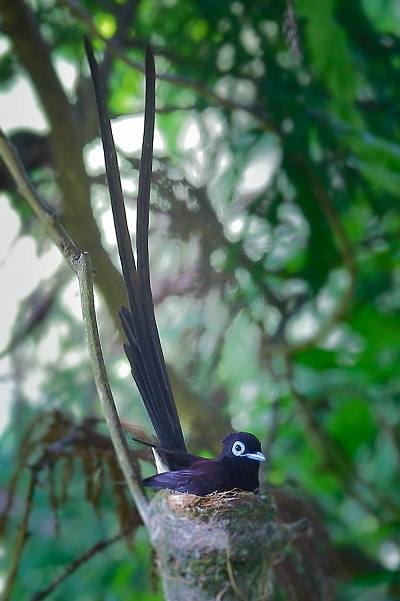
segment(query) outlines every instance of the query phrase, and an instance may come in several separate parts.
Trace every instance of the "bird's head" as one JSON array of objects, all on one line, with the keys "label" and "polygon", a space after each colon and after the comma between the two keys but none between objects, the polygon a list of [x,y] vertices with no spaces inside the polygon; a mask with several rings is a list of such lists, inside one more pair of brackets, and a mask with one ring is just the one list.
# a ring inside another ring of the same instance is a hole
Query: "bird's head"
[{"label": "bird's head", "polygon": [[245,432],[234,432],[225,436],[221,441],[224,446],[220,458],[245,458],[261,462],[267,459],[261,451],[261,443],[253,434]]}]

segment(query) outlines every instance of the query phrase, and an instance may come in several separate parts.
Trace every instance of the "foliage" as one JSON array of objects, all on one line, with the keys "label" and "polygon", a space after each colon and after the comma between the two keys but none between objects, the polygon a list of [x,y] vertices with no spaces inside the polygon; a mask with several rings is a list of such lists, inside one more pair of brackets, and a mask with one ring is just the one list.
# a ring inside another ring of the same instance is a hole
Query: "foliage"
[{"label": "foliage", "polygon": [[[231,428],[250,430],[261,438],[269,455],[268,481],[275,486],[290,486],[317,506],[337,554],[338,599],[398,599],[400,583],[400,497],[398,478],[400,465],[399,292],[399,192],[400,152],[399,110],[400,23],[396,2],[324,0],[299,0],[293,5],[280,1],[143,0],[112,2],[35,0],[35,26],[53,60],[66,59],[75,69],[76,85],[67,95],[71,113],[62,115],[72,140],[59,139],[57,116],[43,100],[55,88],[42,78],[23,50],[35,56],[35,36],[25,29],[22,42],[13,16],[30,9],[21,0],[4,2],[0,78],[5,90],[25,68],[46,111],[53,154],[43,158],[41,171],[32,159],[33,174],[49,203],[60,207],[66,225],[92,257],[98,274],[99,317],[109,361],[111,381],[123,416],[140,421],[145,417],[130,380],[119,377],[124,368],[120,344],[113,344],[117,307],[124,301],[110,256],[115,259],[115,247],[107,241],[108,205],[103,176],[89,169],[92,209],[76,167],[90,148],[95,149],[96,123],[81,39],[83,31],[94,37],[99,50],[107,49],[103,64],[113,116],[141,112],[143,105],[143,77],[140,71],[145,43],[152,42],[157,64],[158,133],[163,141],[154,161],[151,251],[154,293],[161,336],[189,446],[193,451],[216,452],[219,437]],[[1,447],[2,493],[10,505],[5,526],[14,550],[16,530],[22,519],[28,468],[22,468],[27,439],[21,431],[47,423],[51,439],[36,433],[42,451],[98,411],[70,286],[59,274],[52,279],[51,298],[38,318],[25,321],[23,304],[13,342],[7,349],[10,363],[5,377],[14,384],[14,409]],[[99,530],[106,539],[115,536],[121,525],[111,488],[115,478],[101,468],[105,457],[88,459],[94,467],[67,456],[52,471],[42,471],[38,477],[50,496],[36,486],[17,594],[34,593],[52,581],[57,570],[97,543]],[[86,589],[88,598],[120,599],[130,590],[134,599],[151,599],[148,582],[149,559],[145,544],[137,537],[132,553],[120,542],[91,561],[58,587],[59,599]],[[129,204],[135,193],[138,158],[120,148],[121,170]],[[21,218],[21,236],[31,236],[42,253],[42,237],[14,194],[11,208]],[[87,494],[98,468],[107,484],[97,498]],[[69,423],[66,432],[54,427],[53,415]],[[59,146],[71,142],[67,160],[62,161]],[[80,512],[78,517],[67,497],[67,488]],[[93,213],[104,232],[92,229]],[[2,561],[4,573],[9,569],[8,551]],[[42,353],[51,339],[55,353]],[[300,64],[296,52],[299,43],[304,57]],[[86,508],[85,494],[98,514]],[[49,295],[40,283],[38,297]],[[32,393],[32,373],[39,383]],[[70,531],[85,533],[79,538],[69,536]],[[18,494],[11,488],[19,477]]]}]

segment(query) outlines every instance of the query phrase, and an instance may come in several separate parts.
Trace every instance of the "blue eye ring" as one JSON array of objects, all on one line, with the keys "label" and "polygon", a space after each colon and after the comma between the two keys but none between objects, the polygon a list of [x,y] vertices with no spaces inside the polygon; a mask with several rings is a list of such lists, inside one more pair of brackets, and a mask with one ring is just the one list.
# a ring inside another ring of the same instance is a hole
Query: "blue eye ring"
[{"label": "blue eye ring", "polygon": [[232,446],[232,448],[231,450],[233,455],[238,456],[240,456],[244,454],[246,448],[244,443],[240,441],[235,441]]}]

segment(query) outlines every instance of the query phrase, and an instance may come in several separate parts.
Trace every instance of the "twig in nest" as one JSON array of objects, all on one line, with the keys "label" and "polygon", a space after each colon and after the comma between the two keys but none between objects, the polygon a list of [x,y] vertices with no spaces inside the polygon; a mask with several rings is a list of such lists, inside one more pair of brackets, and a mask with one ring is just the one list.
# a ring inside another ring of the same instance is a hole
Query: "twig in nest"
[{"label": "twig in nest", "polygon": [[226,548],[226,567],[229,579],[230,584],[236,595],[243,601],[248,601],[247,597],[244,596],[244,595],[237,585],[234,575],[231,560],[230,549],[229,544]]}]

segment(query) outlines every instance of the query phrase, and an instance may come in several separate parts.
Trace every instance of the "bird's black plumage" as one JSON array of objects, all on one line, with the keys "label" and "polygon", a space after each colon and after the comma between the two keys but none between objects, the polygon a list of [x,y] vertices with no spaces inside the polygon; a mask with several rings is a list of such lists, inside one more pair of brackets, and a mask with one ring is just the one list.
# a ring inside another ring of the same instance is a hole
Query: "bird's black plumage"
[{"label": "bird's black plumage", "polygon": [[155,113],[155,71],[154,60],[150,46],[146,47],[146,91],[144,132],[139,175],[136,234],[136,262],[133,253],[127,221],[115,147],[112,135],[103,83],[90,43],[85,39],[85,46],[92,74],[104,151],[108,183],[122,271],[130,308],[122,307],[119,314],[128,343],[124,347],[133,375],[149,416],[160,442],[157,451],[169,471],[146,479],[143,484],[155,488],[168,488],[182,492],[194,493],[201,496],[214,492],[222,492],[233,489],[256,491],[259,485],[258,481],[259,463],[265,459],[261,452],[260,442],[252,434],[240,432],[227,435],[223,440],[224,448],[218,459],[205,459],[188,453],[186,447],[167,372],[156,323],[150,281],[148,243],[149,207]]},{"label": "bird's black plumage", "polygon": [[261,451],[261,444],[255,436],[246,432],[233,432],[224,437],[222,441],[224,447],[219,457],[215,459],[202,458],[187,454],[190,458],[187,462],[187,466],[175,471],[170,471],[153,476],[144,480],[144,484],[155,489],[168,488],[179,492],[195,494],[199,496],[236,489],[251,492],[257,492],[259,488],[259,462],[266,460]]}]

